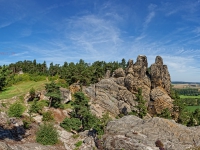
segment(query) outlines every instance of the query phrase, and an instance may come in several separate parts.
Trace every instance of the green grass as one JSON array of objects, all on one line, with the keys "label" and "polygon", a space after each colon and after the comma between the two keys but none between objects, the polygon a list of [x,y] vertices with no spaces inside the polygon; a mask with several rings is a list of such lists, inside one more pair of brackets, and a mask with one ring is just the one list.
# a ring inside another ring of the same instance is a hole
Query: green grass
[{"label": "green grass", "polygon": [[28,81],[17,84],[10,87],[9,87],[3,91],[1,92],[0,93],[0,100],[3,99],[7,99],[11,98],[15,96],[19,96],[27,94],[32,87],[35,88],[36,92],[37,90],[41,90],[45,88],[45,83],[49,83],[45,80],[43,81],[37,81],[39,82],[32,81]]},{"label": "green grass", "polygon": [[194,112],[197,108],[200,108],[200,106],[186,106],[186,107],[190,112]]},{"label": "green grass", "polygon": [[180,98],[200,98],[200,95],[196,96],[190,96],[180,95]]}]

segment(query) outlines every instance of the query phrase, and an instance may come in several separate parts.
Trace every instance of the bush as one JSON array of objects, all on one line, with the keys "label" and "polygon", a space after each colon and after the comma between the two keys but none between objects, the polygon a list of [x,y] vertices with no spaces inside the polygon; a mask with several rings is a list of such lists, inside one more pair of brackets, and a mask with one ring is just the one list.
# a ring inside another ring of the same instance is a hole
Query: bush
[{"label": "bush", "polygon": [[46,145],[53,145],[57,143],[58,141],[58,133],[56,129],[54,128],[53,124],[49,124],[45,123],[46,124],[41,125],[39,129],[36,134],[36,141],[41,144]]},{"label": "bush", "polygon": [[32,113],[36,113],[40,110],[37,105],[37,99],[34,99],[32,104],[31,104],[29,112]]},{"label": "bush", "polygon": [[54,119],[53,115],[51,111],[46,111],[48,112],[45,112],[41,115],[43,115],[42,121],[53,121]]},{"label": "bush", "polygon": [[29,93],[32,99],[33,98],[35,97],[35,89],[32,87],[29,91]]},{"label": "bush", "polygon": [[9,108],[8,113],[9,117],[21,117],[23,113],[25,110],[25,109],[24,105],[18,102],[16,102],[12,104]]},{"label": "bush", "polygon": [[25,129],[29,129],[30,127],[31,122],[26,120],[23,120],[23,125]]},{"label": "bush", "polygon": [[82,123],[81,122],[78,118],[65,118],[64,121],[59,125],[62,127],[66,130],[69,131],[72,129],[77,131],[78,130],[80,129]]},{"label": "bush", "polygon": [[73,145],[77,146],[75,147],[80,147],[81,146],[83,142],[81,141],[79,141]]},{"label": "bush", "polygon": [[42,109],[44,108],[45,105],[47,107],[49,105],[49,101],[45,100],[41,100],[39,101],[36,99],[34,99],[33,102],[30,107],[30,112],[33,113],[42,113]]}]

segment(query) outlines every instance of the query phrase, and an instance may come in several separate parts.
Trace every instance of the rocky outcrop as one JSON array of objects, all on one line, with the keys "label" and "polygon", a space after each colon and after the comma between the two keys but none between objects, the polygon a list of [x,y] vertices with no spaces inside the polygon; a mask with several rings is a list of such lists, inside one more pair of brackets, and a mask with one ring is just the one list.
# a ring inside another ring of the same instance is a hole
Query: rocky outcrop
[{"label": "rocky outcrop", "polygon": [[110,112],[111,116],[116,116],[121,112],[123,108],[126,108],[129,113],[137,104],[135,95],[130,92],[126,87],[119,85],[115,79],[116,78],[110,78],[108,79],[103,79],[98,83],[89,87],[84,89],[84,92],[91,98],[90,103],[91,107],[91,111],[98,116],[103,116],[101,115],[105,112]]},{"label": "rocky outcrop", "polygon": [[71,94],[73,94],[77,92],[81,91],[81,87],[80,84],[76,83],[75,83],[71,85],[70,85],[69,89],[70,89]]},{"label": "rocky outcrop", "polygon": [[152,89],[150,94],[152,101],[153,99],[153,106],[152,106],[155,111],[156,114],[160,114],[162,111],[163,110],[167,108],[170,110],[172,110],[173,106],[172,101],[173,103],[173,101],[166,91],[166,90],[161,87],[157,87],[153,89],[153,91]]},{"label": "rocky outcrop", "polygon": [[154,64],[151,65],[150,69],[151,79],[151,83],[152,89],[156,88],[157,87],[161,87],[165,89],[170,96],[170,88],[171,82],[170,75],[168,71],[168,69],[166,65],[163,65],[163,59],[159,56],[157,56]]},{"label": "rocky outcrop", "polygon": [[169,150],[184,150],[188,148],[200,145],[200,132],[199,127],[188,127],[175,123],[175,121],[156,117],[151,119],[143,120],[135,116],[129,115],[131,116],[126,116],[120,119],[109,122],[106,128],[106,133],[103,138],[104,149],[110,150],[115,149],[138,150],[159,150],[155,143],[158,139],[164,144],[164,149]]},{"label": "rocky outcrop", "polygon": [[116,116],[124,110],[128,110],[126,111],[129,112],[136,109],[137,104],[136,95],[139,89],[142,89],[142,94],[143,98],[146,102],[146,106],[148,109],[151,115],[157,114],[161,113],[163,109],[167,108],[171,109],[173,107],[172,102],[173,101],[170,97],[170,86],[171,82],[169,73],[166,65],[163,65],[163,61],[161,57],[157,56],[154,64],[149,68],[148,67],[147,56],[139,55],[136,62],[134,64],[133,60],[129,60],[127,67],[125,71],[121,68],[116,69],[113,73],[112,77],[106,76],[107,77],[96,84],[89,86],[83,90],[91,99],[90,103],[91,109],[97,116],[101,116],[101,114],[107,111],[111,113],[112,116]]},{"label": "rocky outcrop", "polygon": [[151,83],[150,78],[148,77],[146,72],[147,72],[148,63],[147,62],[147,57],[142,55],[139,55],[135,64],[134,65],[132,60],[129,60],[128,66],[126,70],[125,85],[129,91],[135,94],[137,94],[139,88],[143,89],[142,90],[142,94],[145,100],[148,102],[150,101],[150,97]]},{"label": "rocky outcrop", "polygon": [[14,118],[9,118],[6,113],[2,112],[0,114],[0,139],[2,140],[6,139],[15,140],[21,140],[25,134],[25,131],[22,120],[18,119],[13,117]]},{"label": "rocky outcrop", "polygon": [[71,101],[72,97],[71,99],[71,93],[69,89],[63,88],[61,86],[60,91],[61,93],[61,97],[62,101],[60,102],[65,103],[66,103],[70,101]]}]

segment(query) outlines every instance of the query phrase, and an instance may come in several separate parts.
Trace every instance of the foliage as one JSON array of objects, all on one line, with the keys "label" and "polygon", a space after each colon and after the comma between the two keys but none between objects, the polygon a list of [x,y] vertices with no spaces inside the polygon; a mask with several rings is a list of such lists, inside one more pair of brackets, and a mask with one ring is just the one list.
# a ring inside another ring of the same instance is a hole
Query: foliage
[{"label": "foliage", "polygon": [[6,78],[9,72],[8,71],[6,66],[1,67],[3,68],[0,67],[0,90],[1,92],[6,85]]},{"label": "foliage", "polygon": [[43,119],[42,117],[42,121],[53,121],[54,119],[53,115],[51,111],[47,111],[47,112],[42,113]]},{"label": "foliage", "polygon": [[[36,59],[32,61],[29,60],[19,61],[16,63],[12,63],[8,65],[8,69],[10,70],[11,74],[8,81],[9,81],[9,86],[18,83],[22,81],[39,81],[44,80],[48,76],[49,81],[55,81],[53,80],[61,79],[65,80],[66,84],[62,82],[63,83],[58,83],[60,86],[65,87],[74,83],[78,82],[82,85],[88,85],[92,83],[95,83],[104,76],[107,70],[111,70],[111,74],[116,68],[122,67],[124,70],[126,66],[126,61],[124,58],[119,62],[115,61],[113,62],[97,61],[91,64],[89,63],[84,62],[84,60],[80,59],[78,63],[69,62],[64,62],[64,64],[63,65],[50,63],[50,65],[48,69],[46,63],[46,62],[41,63],[37,63]],[[24,74],[20,75],[14,75],[18,73],[22,70]]]},{"label": "foliage", "polygon": [[29,112],[32,113],[37,113],[40,109],[38,107],[37,103],[37,99],[34,99],[32,104],[30,106]]},{"label": "foliage", "polygon": [[73,145],[77,146],[75,147],[80,147],[81,146],[83,142],[81,141],[79,141]]},{"label": "foliage", "polygon": [[35,89],[40,90],[45,89],[44,86],[45,82],[46,83],[48,82],[45,80],[43,81],[36,82],[32,81],[22,82],[16,85],[13,85],[9,87],[6,87],[6,90],[2,91],[0,95],[0,99],[8,99],[13,97],[16,96],[24,95],[28,93],[31,87],[33,87]]},{"label": "foliage", "polygon": [[58,133],[56,129],[54,128],[53,124],[46,123],[42,125],[41,125],[38,130],[36,134],[36,141],[41,144],[46,145],[52,145],[57,143],[58,141]]},{"label": "foliage", "polygon": [[171,114],[168,108],[165,108],[161,113],[159,116],[160,117],[168,119],[171,119]]},{"label": "foliage", "polygon": [[32,87],[29,91],[29,93],[32,99],[33,98],[35,97],[35,89]]},{"label": "foliage", "polygon": [[81,135],[77,134],[74,134],[71,136],[75,139],[76,139]]},{"label": "foliage", "polygon": [[142,90],[140,87],[138,90],[138,94],[136,94],[137,99],[138,103],[138,106],[137,107],[139,111],[138,110],[138,115],[141,119],[142,118],[147,114],[147,107],[145,105],[145,100],[143,98],[142,94]]},{"label": "foliage", "polygon": [[200,91],[198,89],[194,88],[188,88],[184,89],[175,89],[175,91],[181,95],[190,96],[196,96],[200,95]]},{"label": "foliage", "polygon": [[30,106],[29,112],[32,113],[42,113],[42,109],[44,108],[45,105],[47,107],[49,105],[49,101],[45,100],[41,100],[39,101],[35,98]]},{"label": "foliage", "polygon": [[71,131],[71,129],[78,131],[80,129],[82,122],[81,123],[80,119],[76,118],[68,118],[66,117],[62,123],[59,125],[62,127],[66,130],[69,131]]},{"label": "foliage", "polygon": [[9,106],[8,113],[9,117],[21,117],[23,113],[25,110],[25,109],[24,105],[18,102],[13,103],[10,107]]},{"label": "foliage", "polygon": [[60,107],[61,101],[61,94],[59,89],[60,87],[54,82],[52,82],[48,84],[47,83],[45,87],[47,94],[45,95],[50,97],[50,102],[49,106],[51,107],[55,107],[56,108]]},{"label": "foliage", "polygon": [[72,129],[77,131],[81,131],[93,129],[94,130],[100,135],[101,135],[104,133],[104,129],[110,119],[109,114],[107,113],[103,115],[102,119],[97,118],[96,116],[91,113],[89,107],[88,100],[84,95],[82,92],[78,92],[74,94],[74,101],[72,105],[73,105],[73,110],[70,114],[71,118],[65,118],[65,119],[60,125],[68,131],[69,131]]},{"label": "foliage", "polygon": [[23,125],[25,129],[29,129],[30,127],[31,122],[26,120],[23,120]]}]

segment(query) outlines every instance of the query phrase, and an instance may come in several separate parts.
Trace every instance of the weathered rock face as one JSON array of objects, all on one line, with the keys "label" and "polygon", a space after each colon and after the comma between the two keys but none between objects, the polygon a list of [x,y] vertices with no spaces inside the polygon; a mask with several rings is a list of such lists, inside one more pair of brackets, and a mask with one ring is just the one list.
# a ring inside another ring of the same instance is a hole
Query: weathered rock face
[{"label": "weathered rock face", "polygon": [[0,114],[0,139],[6,139],[17,140],[21,140],[25,134],[25,131],[22,120],[15,118],[9,118],[6,113],[2,112]]},{"label": "weathered rock face", "polygon": [[151,65],[150,69],[151,71],[151,83],[152,89],[153,89],[159,86],[165,89],[170,96],[170,86],[171,82],[170,75],[168,71],[168,69],[166,65],[163,65],[163,61],[161,57],[157,55],[155,63]]},{"label": "weathered rock face", "polygon": [[119,77],[125,77],[125,73],[123,69],[121,68],[119,68],[115,70],[114,73],[114,77],[118,78]]},{"label": "weathered rock face", "polygon": [[200,144],[200,132],[199,127],[191,127],[191,128],[175,123],[175,121],[156,117],[151,119],[143,120],[135,116],[129,115],[131,116],[126,116],[120,119],[109,122],[106,128],[106,133],[104,136],[104,149],[110,150],[115,149],[139,150],[160,150],[155,144],[156,141],[159,140],[163,143],[165,150],[184,150],[190,147],[199,146]]},{"label": "weathered rock face", "polygon": [[[85,93],[90,97],[91,97],[90,104],[91,102],[91,111],[98,116],[102,116],[103,113],[109,111],[112,116],[116,116],[117,115],[121,112],[124,107],[126,107],[127,111],[130,112],[133,107],[137,105],[137,102],[135,100],[136,98],[134,94],[127,90],[127,88],[116,83],[119,82],[114,78],[110,78],[108,79],[104,79],[100,81],[100,82],[85,89]],[[121,79],[119,80],[124,80],[122,79]]]},{"label": "weathered rock face", "polygon": [[143,97],[146,101],[146,105],[149,108],[150,114],[161,113],[163,109],[167,108],[171,109],[173,105],[172,104],[172,100],[169,95],[170,93],[170,86],[171,82],[169,73],[166,65],[163,65],[163,61],[161,57],[157,55],[155,62],[151,67],[149,72],[148,66],[147,57],[142,55],[139,55],[136,62],[133,64],[133,60],[129,60],[128,65],[125,71],[121,68],[115,70],[112,77],[106,76],[107,77],[94,85],[92,85],[84,90],[87,95],[92,98],[90,102],[92,111],[98,116],[101,116],[103,112],[109,111],[114,117],[120,113],[125,109],[129,112],[137,109],[133,106],[137,106],[137,103],[135,94],[137,94],[139,88],[141,88]]},{"label": "weathered rock face", "polygon": [[70,101],[71,99],[71,94],[70,90],[69,90],[65,88],[60,88],[61,96],[62,101],[60,102],[65,103],[66,103]]},{"label": "weathered rock face", "polygon": [[81,91],[81,88],[79,84],[77,83],[73,83],[75,84],[70,85],[69,89],[70,89],[71,94],[73,94],[77,92]]},{"label": "weathered rock face", "polygon": [[145,100],[148,102],[150,99],[151,82],[149,76],[148,78],[147,73],[146,75],[148,65],[147,61],[147,57],[145,56],[139,55],[136,62],[134,65],[132,60],[129,60],[129,63],[126,71],[125,84],[125,85],[129,91],[135,94],[137,93],[139,88],[143,89],[142,90],[142,95],[143,95]]},{"label": "weathered rock face", "polygon": [[162,87],[158,87],[154,88],[152,91],[151,89],[151,93],[150,95],[152,100],[154,100],[153,104],[155,104],[151,107],[155,107],[154,108],[156,112],[156,114],[160,114],[162,111],[163,110],[166,108],[169,108],[167,109],[172,110],[173,104],[172,105],[173,100],[171,98],[167,93]]}]

